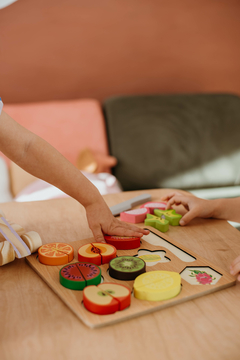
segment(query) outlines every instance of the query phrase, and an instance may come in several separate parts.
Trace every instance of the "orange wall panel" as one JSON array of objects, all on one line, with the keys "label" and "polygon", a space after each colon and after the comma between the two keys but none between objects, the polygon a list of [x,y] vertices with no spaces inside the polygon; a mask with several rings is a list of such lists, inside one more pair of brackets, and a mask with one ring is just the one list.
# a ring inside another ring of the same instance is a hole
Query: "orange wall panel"
[{"label": "orange wall panel", "polygon": [[170,93],[213,92],[231,92],[240,94],[240,0],[204,0],[198,1],[186,0],[58,0],[21,0],[0,11],[0,93],[5,103],[25,102],[82,98],[95,98],[101,100],[109,96],[123,94]]}]

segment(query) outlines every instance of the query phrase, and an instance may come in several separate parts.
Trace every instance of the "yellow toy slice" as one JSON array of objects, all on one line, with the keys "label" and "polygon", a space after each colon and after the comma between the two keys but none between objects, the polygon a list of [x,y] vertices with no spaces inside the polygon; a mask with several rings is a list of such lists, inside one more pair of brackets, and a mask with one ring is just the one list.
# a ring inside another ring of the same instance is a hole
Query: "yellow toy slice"
[{"label": "yellow toy slice", "polygon": [[181,277],[178,273],[169,271],[152,271],[140,275],[136,278],[133,286],[134,292],[134,296],[138,299],[142,300],[155,301],[159,301],[168,300],[176,296],[180,293],[181,289]]}]

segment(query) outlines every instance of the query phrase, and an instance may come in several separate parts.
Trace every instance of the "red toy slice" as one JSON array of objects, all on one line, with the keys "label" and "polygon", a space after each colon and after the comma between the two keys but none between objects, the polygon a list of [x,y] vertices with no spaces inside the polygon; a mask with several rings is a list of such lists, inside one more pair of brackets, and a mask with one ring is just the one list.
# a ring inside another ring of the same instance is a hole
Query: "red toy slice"
[{"label": "red toy slice", "polygon": [[112,283],[104,283],[97,286],[89,286],[84,289],[83,294],[83,303],[86,309],[93,313],[101,315],[106,315],[115,313],[116,311],[120,311],[130,306],[131,300],[131,292],[126,286],[118,284]]},{"label": "red toy slice", "polygon": [[78,260],[83,262],[85,261],[93,263],[97,265],[105,264],[110,262],[110,260],[116,257],[116,248],[113,246],[109,244],[99,243],[92,243],[81,246],[78,251]]},{"label": "red toy slice", "polygon": [[68,263],[73,260],[74,256],[74,250],[72,246],[68,244],[62,243],[49,243],[51,244],[46,244],[41,246],[38,250],[38,254],[39,260],[42,264],[49,265],[63,265]]},{"label": "red toy slice", "polygon": [[78,262],[64,266],[59,272],[60,279],[60,283],[65,287],[69,289],[76,290],[83,290],[86,286],[91,285],[98,285],[101,281],[101,269],[94,264],[88,263],[82,263]]},{"label": "red toy slice", "polygon": [[148,213],[153,214],[154,214],[154,209],[156,209],[165,210],[166,208],[166,204],[167,206],[166,202],[148,202],[140,206],[140,208],[146,208]]},{"label": "red toy slice", "polygon": [[134,249],[140,247],[140,238],[138,237],[132,237],[120,236],[116,236],[104,235],[104,237],[107,243],[113,245],[116,249],[121,250],[127,250]]}]

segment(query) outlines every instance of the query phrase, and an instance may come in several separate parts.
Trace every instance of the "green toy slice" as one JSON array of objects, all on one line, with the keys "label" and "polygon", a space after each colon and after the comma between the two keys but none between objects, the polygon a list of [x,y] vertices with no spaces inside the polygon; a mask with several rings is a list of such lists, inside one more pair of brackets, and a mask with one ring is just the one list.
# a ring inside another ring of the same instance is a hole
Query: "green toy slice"
[{"label": "green toy slice", "polygon": [[173,226],[178,226],[179,224],[179,222],[182,217],[179,213],[178,215],[174,209],[165,210],[155,209],[153,214],[160,218],[164,218],[169,221],[169,224]]},{"label": "green toy slice", "polygon": [[151,226],[162,232],[167,232],[169,228],[169,222],[167,219],[156,216],[151,214],[147,214],[147,218],[145,219],[144,224],[148,226]]}]

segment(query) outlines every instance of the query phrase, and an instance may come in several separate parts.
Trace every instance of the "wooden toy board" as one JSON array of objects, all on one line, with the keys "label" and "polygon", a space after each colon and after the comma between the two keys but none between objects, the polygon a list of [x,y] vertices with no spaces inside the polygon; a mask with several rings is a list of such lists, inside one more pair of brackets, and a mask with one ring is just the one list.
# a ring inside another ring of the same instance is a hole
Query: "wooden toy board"
[{"label": "wooden toy board", "polygon": [[[62,286],[59,281],[59,270],[65,265],[59,266],[48,266],[40,263],[36,253],[26,258],[27,262],[75,314],[82,321],[91,328],[101,327],[166,308],[217,291],[234,285],[236,281],[235,278],[222,269],[218,267],[179,244],[164,233],[160,232],[152,227],[144,227],[150,230],[150,234],[143,237],[140,248],[129,250],[117,250],[117,256],[129,255],[132,256],[137,255],[139,250],[144,250],[152,252],[161,251],[164,256],[160,259],[167,262],[159,262],[151,266],[147,263],[146,271],[161,270],[177,272],[181,274],[186,267],[189,272],[189,280],[192,281],[190,268],[201,268],[208,272],[218,275],[216,284],[194,285],[190,283],[182,278],[182,288],[180,294],[169,300],[153,302],[152,301],[138,300],[132,294],[130,307],[122,311],[109,315],[97,315],[86,310],[82,302],[83,296],[81,291],[71,290]],[[100,265],[102,272],[102,276],[105,282],[113,282],[127,286],[132,290],[134,281],[121,281],[111,278],[108,273],[109,264]],[[94,241],[93,238],[72,242],[71,244],[74,248],[75,257],[72,263],[77,262],[77,252],[80,246]]]}]

